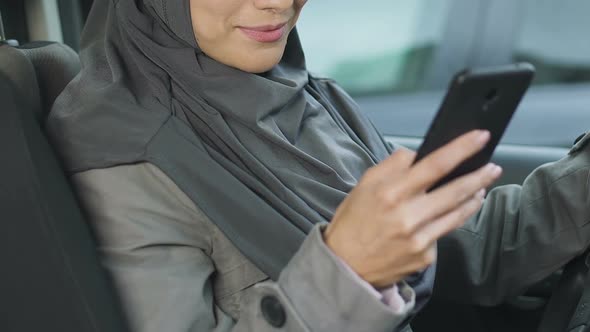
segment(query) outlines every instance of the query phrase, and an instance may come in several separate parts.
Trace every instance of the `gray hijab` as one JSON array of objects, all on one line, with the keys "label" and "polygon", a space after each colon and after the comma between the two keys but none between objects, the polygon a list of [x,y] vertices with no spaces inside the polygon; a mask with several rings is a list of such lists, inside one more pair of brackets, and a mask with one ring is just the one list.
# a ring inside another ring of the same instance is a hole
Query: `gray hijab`
[{"label": "gray hijab", "polygon": [[388,156],[392,150],[358,108],[351,98],[332,81],[313,77],[307,72],[303,52],[296,30],[291,31],[283,59],[271,71],[259,75],[243,72],[215,61],[200,50],[193,33],[188,0],[97,0],[92,10],[83,35],[81,50],[82,71],[58,99],[48,119],[47,129],[70,172],[148,161],[154,163],[176,182],[243,253],[269,276],[276,279],[314,224],[331,220],[335,210],[365,170]]}]

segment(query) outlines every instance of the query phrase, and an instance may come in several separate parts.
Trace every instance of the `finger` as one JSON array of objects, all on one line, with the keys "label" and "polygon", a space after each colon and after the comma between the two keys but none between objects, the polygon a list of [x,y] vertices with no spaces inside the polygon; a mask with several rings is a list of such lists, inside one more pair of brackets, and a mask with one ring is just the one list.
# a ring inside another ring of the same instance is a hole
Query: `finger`
[{"label": "finger", "polygon": [[418,254],[413,255],[407,257],[403,262],[397,263],[401,268],[396,272],[398,275],[396,280],[401,280],[417,272],[422,271],[426,268],[431,265],[436,261],[437,255],[437,247],[435,243],[423,251]]},{"label": "finger", "polygon": [[368,170],[365,175],[366,181],[379,183],[380,182],[391,182],[396,180],[408,171],[412,165],[416,155],[416,152],[403,148],[399,148],[387,158],[382,161],[377,165]]},{"label": "finger", "polygon": [[459,208],[448,214],[426,225],[408,242],[406,250],[411,254],[399,264],[401,268],[398,273],[403,273],[407,275],[423,269],[435,262],[436,258],[436,242],[441,237],[460,226],[471,216],[480,209],[485,195],[480,191],[475,197],[464,204]]},{"label": "finger", "polygon": [[422,244],[426,248],[431,246],[441,237],[461,226],[472,216],[481,209],[484,199],[485,192],[481,191],[471,199],[466,202],[456,209],[429,223],[424,224],[422,228],[418,230],[416,236],[416,241]]},{"label": "finger", "polygon": [[[502,172],[502,168],[494,164],[489,164],[476,171],[463,176],[440,188],[425,195],[420,196],[408,204],[416,206],[416,222],[421,224],[439,217],[450,212],[466,202],[479,192],[479,191],[488,187],[499,178]],[[418,208],[420,207],[429,207],[427,208]]]},{"label": "finger", "polygon": [[477,130],[460,136],[441,148],[433,152],[420,161],[410,169],[408,176],[408,180],[405,184],[407,192],[412,193],[424,192],[438,182],[442,178],[450,173],[463,162],[483,149],[489,141],[490,137],[490,132]]}]

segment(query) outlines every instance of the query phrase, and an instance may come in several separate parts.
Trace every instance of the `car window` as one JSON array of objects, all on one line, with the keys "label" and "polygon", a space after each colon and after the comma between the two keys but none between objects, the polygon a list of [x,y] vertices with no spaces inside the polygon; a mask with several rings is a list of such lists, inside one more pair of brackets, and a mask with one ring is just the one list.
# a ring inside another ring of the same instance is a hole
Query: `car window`
[{"label": "car window", "polygon": [[322,0],[308,2],[298,25],[299,30],[305,50],[308,67],[311,72],[336,79],[349,92],[356,95],[413,91],[422,89],[428,73],[428,69],[433,60],[436,49],[442,43],[444,26],[449,17],[450,0],[419,0],[405,1],[383,0],[371,0],[369,5],[361,1]]},{"label": "car window", "polygon": [[[535,85],[563,83],[590,82],[590,39],[584,37],[590,29],[590,20],[586,19],[590,11],[590,1],[580,0],[524,0],[508,7],[516,11],[517,15],[492,14],[488,1],[471,0],[472,12],[469,5],[457,6],[468,1],[450,0],[403,0],[372,0],[369,4],[360,1],[323,0],[308,2],[300,20],[298,27],[306,53],[308,67],[311,72],[336,79],[348,92],[356,96],[379,94],[396,94],[443,89],[456,71],[471,66],[482,66],[479,60],[483,46],[494,51],[483,56],[494,56],[499,48],[503,48],[498,54],[509,55],[489,60],[482,65],[499,65],[510,62],[527,61],[533,63],[537,69]],[[491,38],[489,29],[495,29],[502,35],[497,39]],[[509,36],[503,35],[506,25],[514,27]],[[446,45],[443,56],[437,59],[437,51]],[[462,45],[457,45],[457,39],[470,39]],[[433,73],[442,73],[433,83]],[[475,26],[469,26],[472,17],[475,17]],[[447,32],[449,25],[453,27],[452,33]]]},{"label": "car window", "polygon": [[528,61],[534,64],[537,69],[535,84],[572,83],[590,81],[590,40],[586,37],[590,29],[590,21],[588,17],[590,10],[590,1],[578,0],[526,0],[522,11],[523,15],[513,51],[513,60],[518,61]]}]

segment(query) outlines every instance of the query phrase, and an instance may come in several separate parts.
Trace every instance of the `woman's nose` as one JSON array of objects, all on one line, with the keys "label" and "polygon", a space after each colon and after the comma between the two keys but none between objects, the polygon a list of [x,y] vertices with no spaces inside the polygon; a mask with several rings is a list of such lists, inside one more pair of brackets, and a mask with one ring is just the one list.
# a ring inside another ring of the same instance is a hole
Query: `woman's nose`
[{"label": "woman's nose", "polygon": [[263,10],[274,10],[281,11],[289,9],[293,7],[294,1],[295,0],[254,0],[255,6],[257,8]]}]

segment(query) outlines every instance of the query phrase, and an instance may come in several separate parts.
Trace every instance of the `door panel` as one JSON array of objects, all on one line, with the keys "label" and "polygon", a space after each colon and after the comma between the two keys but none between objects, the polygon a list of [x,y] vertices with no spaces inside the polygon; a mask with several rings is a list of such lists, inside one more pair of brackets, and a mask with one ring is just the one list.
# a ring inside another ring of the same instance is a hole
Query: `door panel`
[{"label": "door panel", "polygon": [[[501,143],[519,145],[570,148],[577,137],[590,129],[590,84],[570,84],[533,87],[528,91],[515,114],[513,119],[507,130]],[[362,111],[366,113],[384,135],[389,135],[418,138],[423,137],[444,97],[445,91],[436,91],[390,96],[365,96],[356,98]]]}]

